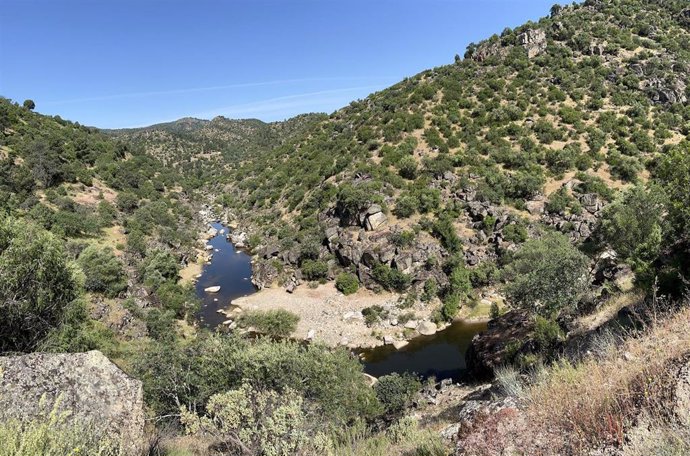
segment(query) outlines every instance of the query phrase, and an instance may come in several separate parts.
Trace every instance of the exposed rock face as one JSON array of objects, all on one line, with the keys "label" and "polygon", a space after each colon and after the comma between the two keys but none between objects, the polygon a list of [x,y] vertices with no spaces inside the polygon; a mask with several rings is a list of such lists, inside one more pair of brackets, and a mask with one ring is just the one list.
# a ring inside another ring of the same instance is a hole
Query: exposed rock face
[{"label": "exposed rock face", "polygon": [[504,57],[507,53],[507,48],[503,47],[500,42],[486,42],[479,46],[476,50],[472,56],[473,60],[480,62],[482,62],[491,57],[496,56],[500,58]]},{"label": "exposed rock face", "polygon": [[668,81],[658,78],[651,78],[643,83],[645,89],[648,93],[652,101],[656,103],[665,104],[686,103],[688,100],[685,94],[686,88],[686,84],[680,80]]},{"label": "exposed rock face", "polygon": [[94,426],[101,431],[120,439],[127,455],[140,455],[144,445],[143,383],[128,376],[98,350],[85,353],[67,354],[32,354],[20,356],[0,357],[0,417],[27,420],[40,416],[51,409],[58,399],[58,410],[70,412],[69,421]]},{"label": "exposed rock face", "polygon": [[366,219],[365,224],[367,231],[372,231],[377,229],[383,225],[387,221],[387,217],[381,212],[375,212],[377,213],[367,215]]},{"label": "exposed rock face", "polygon": [[509,347],[514,342],[523,343],[527,339],[533,328],[533,321],[524,313],[517,311],[511,311],[489,322],[487,330],[474,337],[466,355],[466,360],[468,371],[471,375],[480,378],[490,377],[493,373],[494,369],[503,365],[508,361],[507,356],[515,354],[510,352]]},{"label": "exposed rock face", "polygon": [[547,44],[546,33],[542,30],[538,29],[536,30],[529,30],[521,34],[517,38],[519,44],[527,50],[528,57],[532,58],[537,56],[546,50]]}]

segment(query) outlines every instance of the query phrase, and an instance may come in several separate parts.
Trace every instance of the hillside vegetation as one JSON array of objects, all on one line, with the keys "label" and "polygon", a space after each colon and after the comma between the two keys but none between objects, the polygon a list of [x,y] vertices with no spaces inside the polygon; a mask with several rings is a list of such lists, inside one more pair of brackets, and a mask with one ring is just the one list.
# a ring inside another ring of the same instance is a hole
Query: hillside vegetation
[{"label": "hillside vegetation", "polygon": [[[459,304],[471,304],[478,295],[469,290],[496,286],[503,266],[522,243],[544,231],[559,231],[573,243],[602,249],[615,235],[619,213],[603,228],[599,224],[605,208],[622,190],[635,187],[624,204],[643,198],[658,201],[648,209],[653,223],[662,212],[661,196],[640,191],[649,182],[668,185],[673,161],[685,155],[690,112],[687,106],[689,53],[687,9],[682,1],[593,1],[552,9],[550,16],[501,33],[470,47],[452,64],[425,71],[321,119],[317,117],[271,150],[248,148],[226,164],[211,188],[219,208],[227,209],[243,229],[253,234],[250,244],[263,261],[254,270],[258,287],[329,279],[351,271],[366,288],[409,291],[418,296],[438,295],[447,305],[436,318],[452,318]],[[210,144],[224,132],[217,118],[198,132],[203,144],[220,153],[224,146]],[[636,268],[641,271],[656,259],[654,252],[632,252],[638,247],[630,246],[623,254],[637,257]],[[170,127],[153,128],[160,135],[169,135]],[[657,226],[637,227],[648,234]],[[187,136],[172,134],[173,143]],[[632,232],[627,243],[640,241]]]},{"label": "hillside vegetation", "polygon": [[[549,16],[469,46],[452,64],[428,70],[329,115],[311,114],[269,124],[257,120],[189,119],[137,129],[104,132],[33,112],[34,102],[0,102],[0,353],[101,350],[143,383],[149,426],[154,437],[150,454],[332,455],[599,455],[686,454],[688,450],[688,311],[685,280],[690,262],[690,7],[682,0],[589,0],[565,7],[553,6]],[[392,307],[372,306],[361,311],[372,332],[414,319],[445,324],[471,308],[492,319],[487,332],[474,338],[467,364],[478,379],[497,380],[471,391],[394,373],[368,384],[359,361],[349,350],[287,339],[299,318],[281,309],[247,314],[240,319],[274,337],[205,330],[194,325],[198,304],[191,286],[180,280],[180,270],[196,258],[204,222],[198,211],[229,219],[255,257],[253,281],[260,287],[298,287],[331,281],[345,296],[386,290],[400,298]],[[31,422],[12,445],[82,445],[108,455],[109,448],[86,435],[68,434]],[[0,433],[14,433],[20,423],[6,422]],[[438,402],[447,393],[452,403]]]}]

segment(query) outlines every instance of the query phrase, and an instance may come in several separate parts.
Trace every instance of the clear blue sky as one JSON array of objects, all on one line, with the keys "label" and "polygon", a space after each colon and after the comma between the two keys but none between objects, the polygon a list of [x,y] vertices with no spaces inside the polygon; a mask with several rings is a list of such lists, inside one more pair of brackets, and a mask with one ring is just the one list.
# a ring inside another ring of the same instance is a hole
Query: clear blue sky
[{"label": "clear blue sky", "polygon": [[452,62],[455,53],[462,55],[467,44],[548,14],[552,0],[159,0],[0,0],[0,95],[19,101],[30,98],[36,102],[36,111],[103,128],[139,126],[190,116],[208,118],[218,115],[234,118],[254,117],[269,121],[283,119],[303,112],[332,111],[420,71]]}]

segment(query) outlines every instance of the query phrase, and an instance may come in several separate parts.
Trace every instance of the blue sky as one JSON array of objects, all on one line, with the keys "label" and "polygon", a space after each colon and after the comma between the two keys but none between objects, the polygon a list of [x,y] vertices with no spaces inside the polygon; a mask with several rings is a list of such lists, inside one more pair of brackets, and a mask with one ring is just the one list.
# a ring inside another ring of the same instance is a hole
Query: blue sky
[{"label": "blue sky", "polygon": [[219,115],[234,118],[259,118],[267,121],[280,120],[303,112],[329,112],[422,70],[452,62],[455,53],[462,55],[467,44],[548,14],[554,0],[127,0],[0,0],[0,95],[16,100],[34,99],[37,111],[104,128],[141,126],[188,116],[210,118]]}]

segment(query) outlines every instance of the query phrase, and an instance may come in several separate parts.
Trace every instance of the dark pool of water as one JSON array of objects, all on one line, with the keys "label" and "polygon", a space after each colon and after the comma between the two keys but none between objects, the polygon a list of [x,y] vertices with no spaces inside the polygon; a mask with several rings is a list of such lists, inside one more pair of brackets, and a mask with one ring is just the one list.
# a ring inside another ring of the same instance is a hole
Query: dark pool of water
[{"label": "dark pool of water", "polygon": [[[251,264],[251,257],[245,253],[236,249],[226,238],[229,229],[218,223],[213,223],[213,227],[220,231],[224,229],[224,234],[219,234],[206,243],[214,247],[212,263],[204,265],[202,274],[195,286],[197,295],[202,301],[202,306],[198,316],[199,323],[203,326],[213,328],[221,324],[228,317],[217,312],[218,309],[228,309],[231,300],[255,293],[256,289],[251,282],[252,269]],[[206,293],[204,289],[213,286],[221,286],[219,293]]]},{"label": "dark pool of water", "polygon": [[434,377],[438,380],[450,378],[456,380],[461,379],[466,369],[465,360],[466,352],[474,335],[486,329],[486,323],[476,323],[457,321],[444,330],[430,336],[420,336],[411,340],[407,346],[399,350],[391,346],[383,346],[364,351],[364,372],[377,377],[394,373],[414,373],[424,378]]}]

